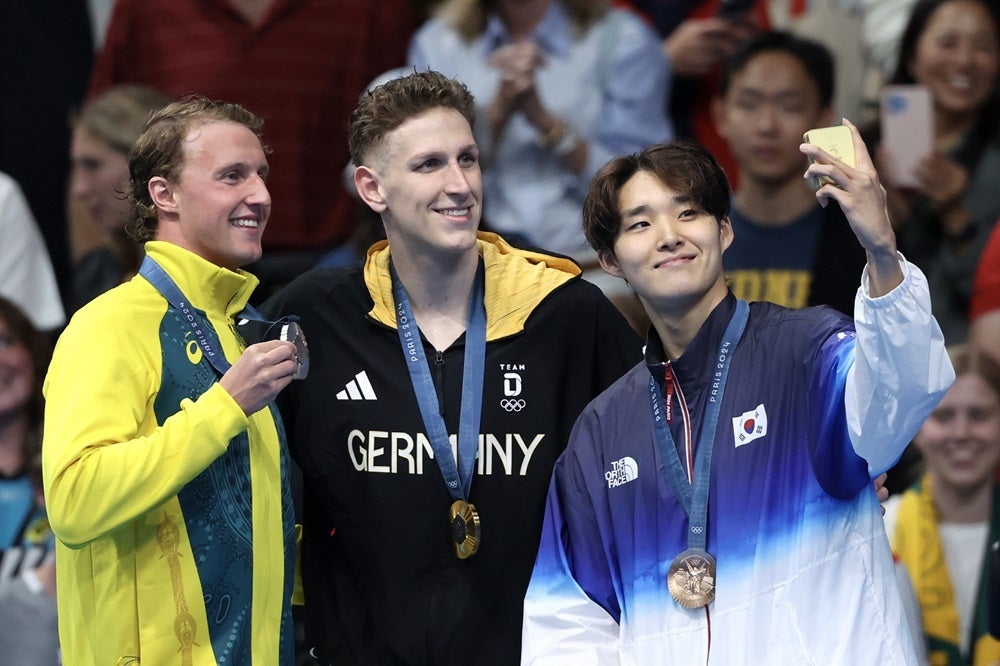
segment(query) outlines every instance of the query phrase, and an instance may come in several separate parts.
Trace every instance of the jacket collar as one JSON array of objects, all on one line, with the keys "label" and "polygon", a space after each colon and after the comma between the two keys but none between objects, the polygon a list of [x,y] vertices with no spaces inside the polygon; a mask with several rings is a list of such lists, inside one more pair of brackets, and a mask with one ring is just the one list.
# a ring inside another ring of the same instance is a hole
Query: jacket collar
[{"label": "jacket collar", "polygon": [[[685,387],[685,391],[697,391],[706,384],[710,376],[712,365],[709,361],[718,350],[727,327],[736,307],[737,299],[730,291],[712,311],[680,358],[671,360],[673,371],[681,385]],[[654,328],[650,327],[644,352],[646,365],[653,377],[662,384],[664,380],[664,365],[667,360],[660,340]]]},{"label": "jacket collar", "polygon": [[211,316],[233,317],[244,309],[259,281],[255,276],[241,269],[235,272],[217,265],[186,249],[165,241],[150,241],[145,244],[145,253],[152,258],[168,273],[191,304]]},{"label": "jacket collar", "polygon": [[[484,299],[487,317],[487,340],[495,340],[521,332],[528,318],[541,301],[553,291],[581,274],[580,269],[571,259],[514,248],[495,233],[479,232],[477,243],[485,268],[485,290]],[[391,253],[387,241],[382,240],[369,247],[364,268],[364,276],[373,304],[368,316],[392,329],[396,327],[395,312],[389,265]]]}]

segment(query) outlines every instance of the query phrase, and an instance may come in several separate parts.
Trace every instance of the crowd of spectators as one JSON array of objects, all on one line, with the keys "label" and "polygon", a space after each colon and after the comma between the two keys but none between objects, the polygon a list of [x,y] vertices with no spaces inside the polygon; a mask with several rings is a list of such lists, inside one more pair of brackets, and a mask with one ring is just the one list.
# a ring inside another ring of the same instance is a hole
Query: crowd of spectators
[{"label": "crowd of spectators", "polygon": [[[1000,469],[1000,381],[993,359],[1000,359],[1000,41],[1000,4],[992,0],[808,0],[733,2],[725,0],[350,0],[60,0],[61,8],[38,9],[28,0],[14,0],[0,9],[0,24],[10,25],[0,137],[0,370],[13,365],[21,383],[0,379],[0,487],[16,489],[19,505],[0,514],[0,609],[5,617],[32,601],[29,638],[48,632],[51,550],[38,483],[32,478],[41,428],[41,383],[49,347],[78,307],[137,274],[144,250],[126,235],[128,154],[148,115],[171,100],[195,93],[242,104],[265,119],[274,210],[261,260],[247,269],[261,278],[260,302],[317,263],[357,261],[359,235],[369,236],[365,212],[341,175],[349,161],[347,120],[360,95],[378,80],[431,68],[466,83],[478,103],[475,131],[484,173],[484,226],[514,244],[568,255],[611,298],[641,334],[647,326],[629,289],[609,284],[583,237],[580,212],[592,177],[606,161],[675,137],[697,141],[713,151],[732,183],[734,240],[724,263],[735,295],[795,307],[824,304],[850,314],[864,259],[837,204],[820,207],[802,176],[808,164],[798,149],[804,131],[853,119],[875,158],[901,253],[928,275],[934,312],[954,353],[959,380],[890,476],[889,535],[918,592],[929,658],[976,664],[998,653],[984,627],[986,548],[1000,537],[1000,502],[995,480]],[[883,144],[877,92],[886,85],[922,86],[932,99],[931,150],[916,167],[917,186],[899,184]],[[928,583],[912,540],[927,532],[947,563]],[[980,503],[966,514],[944,501],[973,485]],[[958,583],[944,610],[932,604],[929,585]],[[964,446],[982,454],[960,465],[949,458]],[[14,653],[12,633],[0,640],[0,663]]]}]

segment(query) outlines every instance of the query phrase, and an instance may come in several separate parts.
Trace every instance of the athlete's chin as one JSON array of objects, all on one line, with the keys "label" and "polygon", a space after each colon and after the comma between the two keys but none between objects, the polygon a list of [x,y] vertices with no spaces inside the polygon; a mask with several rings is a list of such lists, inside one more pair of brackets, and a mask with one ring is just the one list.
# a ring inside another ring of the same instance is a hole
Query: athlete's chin
[{"label": "athlete's chin", "polygon": [[259,246],[254,248],[249,248],[237,254],[234,258],[233,262],[237,268],[241,268],[260,260],[263,255],[262,249]]},{"label": "athlete's chin", "polygon": [[458,253],[465,252],[477,247],[477,237],[475,229],[470,229],[451,235],[446,241],[446,247],[452,251]]}]

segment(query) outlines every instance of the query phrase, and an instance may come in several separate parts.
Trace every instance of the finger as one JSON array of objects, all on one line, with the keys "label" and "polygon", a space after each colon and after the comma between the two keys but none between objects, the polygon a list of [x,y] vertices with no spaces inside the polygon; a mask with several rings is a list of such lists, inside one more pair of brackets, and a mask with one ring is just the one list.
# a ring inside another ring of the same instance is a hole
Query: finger
[{"label": "finger", "polygon": [[816,192],[816,197],[819,204],[822,208],[826,208],[829,204],[831,197],[828,190],[831,189],[836,189],[829,185],[825,185]]},{"label": "finger", "polygon": [[807,172],[815,166],[827,168],[832,166],[841,171],[846,173],[850,167],[839,159],[829,153],[818,145],[810,143],[801,143],[799,148],[801,152],[811,159],[811,163]]},{"label": "finger", "polygon": [[293,354],[292,358],[284,360],[274,367],[274,377],[272,381],[276,383],[286,382],[291,380],[298,367],[298,363]]},{"label": "finger", "polygon": [[288,359],[272,366],[268,366],[260,370],[256,380],[260,390],[274,394],[284,386],[291,381],[298,365],[293,359]]},{"label": "finger", "polygon": [[876,171],[875,166],[866,145],[862,139],[858,128],[846,118],[842,118],[842,124],[850,128],[854,147],[855,157],[855,161],[858,169]]},{"label": "finger", "polygon": [[806,179],[818,178],[822,188],[823,185],[835,185],[840,188],[845,189],[850,180],[840,165],[837,164],[838,160],[824,153],[831,163],[824,163],[817,161],[809,165],[804,175]]},{"label": "finger", "polygon": [[277,367],[286,362],[294,362],[296,350],[294,343],[289,341],[274,340],[268,342],[268,348],[258,350],[260,356],[259,360],[261,369],[270,369],[273,373],[273,368]]},{"label": "finger", "polygon": [[885,501],[889,496],[889,492],[885,485],[887,478],[887,474],[883,473],[875,479],[874,483],[879,501]]}]

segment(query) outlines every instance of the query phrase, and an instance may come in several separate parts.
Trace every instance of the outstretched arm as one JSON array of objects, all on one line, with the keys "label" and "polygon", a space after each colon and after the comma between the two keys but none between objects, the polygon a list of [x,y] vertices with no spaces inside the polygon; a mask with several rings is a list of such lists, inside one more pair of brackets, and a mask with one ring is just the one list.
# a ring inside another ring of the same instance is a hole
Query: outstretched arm
[{"label": "outstretched arm", "polygon": [[843,123],[850,128],[856,157],[857,167],[851,167],[816,145],[805,143],[799,147],[812,161],[804,177],[824,176],[831,180],[817,190],[816,197],[825,208],[831,198],[839,204],[868,258],[868,289],[871,297],[879,297],[888,293],[903,281],[903,274],[887,209],[885,188],[880,183],[877,171],[856,127],[844,118]]},{"label": "outstretched arm", "polygon": [[854,360],[847,374],[844,399],[850,438],[855,452],[868,462],[870,475],[878,475],[893,465],[927,416],[954,380],[954,372],[948,359],[941,330],[931,313],[930,297],[926,279],[917,267],[907,263],[897,252],[895,238],[886,208],[886,195],[869,154],[855,126],[844,120],[851,132],[858,167],[851,167],[813,144],[801,144],[800,149],[812,162],[805,173],[806,177],[822,176],[831,180],[817,190],[816,196],[824,207],[832,199],[840,205],[868,258],[855,308],[856,347]]}]

